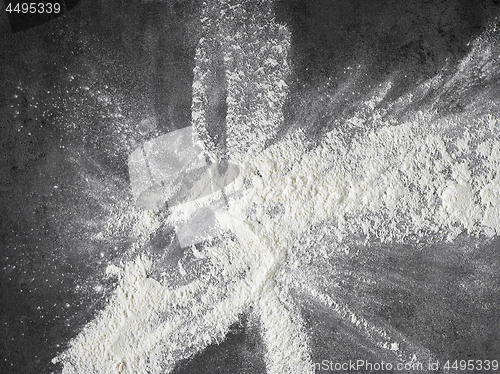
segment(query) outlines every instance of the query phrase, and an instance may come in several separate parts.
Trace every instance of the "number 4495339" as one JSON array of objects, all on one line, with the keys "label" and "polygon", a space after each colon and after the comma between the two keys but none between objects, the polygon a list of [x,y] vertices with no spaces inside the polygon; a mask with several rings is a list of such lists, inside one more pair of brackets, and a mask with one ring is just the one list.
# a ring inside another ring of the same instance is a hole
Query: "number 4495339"
[{"label": "number 4495339", "polygon": [[450,360],[446,361],[443,368],[445,371],[450,370],[458,370],[462,371],[465,370],[469,371],[473,370],[486,371],[495,371],[499,369],[499,364],[498,360],[474,360],[456,360],[452,361]]},{"label": "number 4495339", "polygon": [[41,13],[47,14],[56,13],[56,14],[61,12],[61,4],[56,2],[57,3],[44,3],[40,2],[40,3],[33,2],[31,3],[19,3],[15,4],[9,3],[6,8],[6,12],[11,13],[20,13],[27,14],[25,13],[38,14],[43,14]]}]

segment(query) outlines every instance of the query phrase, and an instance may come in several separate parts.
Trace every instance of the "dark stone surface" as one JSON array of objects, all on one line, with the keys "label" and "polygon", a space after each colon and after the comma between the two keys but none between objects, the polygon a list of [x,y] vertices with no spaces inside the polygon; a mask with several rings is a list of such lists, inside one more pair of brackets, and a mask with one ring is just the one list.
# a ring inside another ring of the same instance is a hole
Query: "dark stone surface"
[{"label": "dark stone surface", "polygon": [[[311,112],[315,111],[314,124],[307,129],[308,133],[316,134],[329,128],[322,116],[339,120],[352,114],[363,97],[374,88],[390,79],[394,85],[384,99],[386,103],[395,100],[412,87],[447,67],[453,68],[457,62],[467,54],[470,49],[469,42],[479,35],[499,11],[498,3],[489,0],[479,1],[455,0],[433,1],[422,0],[410,1],[392,0],[356,1],[328,0],[278,0],[275,5],[278,17],[290,25],[292,32],[292,52],[295,78],[291,84],[294,88],[289,97],[286,113],[286,123],[302,122],[305,117],[311,122]],[[318,97],[339,89],[334,101]],[[311,103],[303,99],[313,92]]]},{"label": "dark stone surface", "polygon": [[[129,153],[144,140],[190,124],[191,87],[194,50],[198,36],[199,1],[151,2],[108,0],[83,0],[64,16],[20,33],[0,35],[0,373],[47,373],[61,369],[49,363],[103,307],[116,285],[104,275],[107,263],[126,259],[131,239],[122,231],[103,240],[95,237],[104,227],[110,214],[131,206],[125,162]],[[300,102],[304,92],[329,82],[331,92],[357,73],[363,75],[351,96],[339,96],[335,113],[340,119],[350,109],[348,105],[393,74],[395,85],[386,100],[394,99],[418,82],[464,56],[469,49],[467,43],[482,31],[490,17],[498,13],[499,1],[447,0],[443,1],[349,0],[324,1],[284,0],[277,4],[278,17],[291,26],[294,74],[287,114],[289,122],[311,109]],[[476,255],[453,260],[439,255],[439,248],[432,247],[423,252],[398,251],[372,258],[367,251],[362,264],[348,264],[353,270],[368,272],[375,278],[387,273],[403,275],[411,288],[382,286],[360,290],[369,312],[416,338],[442,358],[490,358],[498,349],[498,309],[482,309],[498,297],[498,279],[479,265],[498,263],[498,240],[484,245]],[[242,318],[223,343],[208,348],[191,361],[180,363],[176,373],[263,373],[262,345],[255,327]],[[341,321],[330,320],[312,302],[304,301],[303,312],[316,357],[342,352],[354,357],[361,342]],[[482,292],[468,300],[459,292],[462,280],[476,285]],[[156,128],[143,135],[135,127],[143,118],[155,118]],[[354,279],[348,279],[353,290],[360,286]],[[351,340],[340,343],[346,334]]]}]

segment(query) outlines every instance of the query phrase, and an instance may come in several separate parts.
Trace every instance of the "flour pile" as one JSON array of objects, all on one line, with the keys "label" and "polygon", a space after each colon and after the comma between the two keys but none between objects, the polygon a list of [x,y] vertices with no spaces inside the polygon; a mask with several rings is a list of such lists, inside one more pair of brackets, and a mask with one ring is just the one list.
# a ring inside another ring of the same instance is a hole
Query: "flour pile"
[{"label": "flour pile", "polygon": [[[312,373],[308,338],[299,312],[289,295],[291,289],[302,289],[327,306],[331,312],[347,320],[389,358],[402,361],[430,359],[431,353],[416,342],[411,342],[394,329],[390,330],[351,311],[348,307],[308,282],[286,273],[282,269],[299,269],[303,264],[337,256],[336,246],[352,236],[375,238],[380,241],[453,240],[460,234],[491,236],[500,234],[500,125],[497,113],[475,111],[439,116],[433,103],[418,111],[409,111],[402,122],[396,124],[386,109],[375,109],[389,90],[377,90],[360,105],[360,111],[346,121],[346,128],[360,127],[367,129],[355,133],[338,128],[330,131],[318,142],[312,142],[299,130],[291,132],[270,147],[264,147],[283,118],[281,110],[286,94],[288,33],[267,12],[253,14],[250,23],[243,8],[229,2],[220,2],[222,15],[230,15],[231,25],[241,25],[236,30],[223,23],[216,32],[221,34],[221,50],[231,50],[225,57],[228,80],[228,148],[242,173],[225,191],[230,208],[216,212],[221,228],[221,239],[200,249],[189,248],[195,258],[208,260],[208,266],[189,284],[177,287],[164,286],[148,276],[152,263],[143,255],[125,266],[118,289],[106,309],[72,343],[69,349],[56,359],[64,365],[63,373],[169,373],[179,361],[224,338],[231,324],[251,306],[259,319],[266,348],[266,365],[269,373]],[[439,89],[443,91],[484,74],[496,75],[497,65],[484,65],[486,40],[479,40],[453,77],[445,79]],[[203,91],[208,82],[202,72],[206,62],[206,50],[202,41],[198,55],[193,109],[195,124],[204,135]],[[435,80],[424,83],[392,105],[392,113],[430,88]],[[276,69],[274,73],[262,72],[263,76],[270,77],[269,86],[259,86],[260,73],[245,75],[257,67],[262,56],[270,56],[263,69]],[[260,49],[243,41],[251,37],[252,23],[263,26],[253,37],[264,44]],[[309,230],[321,224],[328,232],[305,241]],[[328,234],[328,245],[311,247],[311,241],[320,241]],[[173,225],[180,213],[169,218]],[[247,48],[239,58],[235,52]],[[366,123],[377,123],[368,129]],[[187,217],[193,212],[181,212]]]}]

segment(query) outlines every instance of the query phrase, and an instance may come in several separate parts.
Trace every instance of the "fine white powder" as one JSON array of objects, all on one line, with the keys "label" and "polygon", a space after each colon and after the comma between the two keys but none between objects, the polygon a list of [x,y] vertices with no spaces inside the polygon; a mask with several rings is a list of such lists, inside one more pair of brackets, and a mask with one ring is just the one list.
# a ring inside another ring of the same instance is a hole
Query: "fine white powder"
[{"label": "fine white powder", "polygon": [[[105,310],[73,340],[68,350],[55,360],[64,364],[63,373],[167,373],[181,360],[224,338],[231,324],[251,307],[261,323],[262,336],[266,347],[266,365],[269,373],[312,373],[308,336],[304,329],[300,314],[290,297],[290,289],[300,289],[351,324],[392,359],[424,361],[430,357],[429,351],[395,331],[364,318],[321,290],[300,271],[301,265],[339,255],[341,244],[353,236],[392,242],[427,240],[453,240],[460,234],[491,236],[500,234],[500,138],[500,122],[494,115],[481,113],[438,116],[432,104],[416,112],[409,111],[401,123],[375,109],[385,96],[390,86],[388,81],[385,88],[377,90],[360,105],[360,110],[345,121],[347,125],[328,132],[320,141],[312,142],[300,130],[289,133],[280,141],[260,152],[250,151],[246,145],[232,161],[240,166],[241,174],[225,191],[230,207],[216,212],[222,235],[220,243],[192,249],[193,257],[208,259],[209,264],[196,280],[181,286],[162,285],[147,275],[153,265],[144,254],[126,265],[122,274],[114,267],[112,272],[120,276],[120,284]],[[479,65],[484,68],[484,40],[479,40],[459,67],[459,71],[442,88],[473,79]],[[433,85],[436,80],[430,80],[396,102],[391,108],[394,112]],[[250,128],[257,150],[263,150],[260,136],[282,118],[280,114],[261,129],[257,126]],[[269,112],[280,110],[283,98],[266,107]],[[143,232],[153,232],[155,224],[144,221]],[[235,119],[242,106],[234,104],[231,109]],[[197,204],[192,204],[193,211],[182,211],[183,219],[194,213]],[[322,227],[323,232],[311,234],[316,227]],[[180,214],[169,217],[174,225]],[[367,130],[353,132],[352,127],[361,127]]]}]

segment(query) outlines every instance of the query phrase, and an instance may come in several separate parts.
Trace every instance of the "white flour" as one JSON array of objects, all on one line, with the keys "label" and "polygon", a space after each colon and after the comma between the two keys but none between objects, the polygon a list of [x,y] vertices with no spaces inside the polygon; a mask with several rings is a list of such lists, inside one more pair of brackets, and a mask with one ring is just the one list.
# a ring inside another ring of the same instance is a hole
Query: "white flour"
[{"label": "white flour", "polygon": [[[197,49],[194,74],[192,114],[193,124],[201,138],[207,138],[206,110],[210,101],[211,88],[214,84],[214,55],[220,50],[228,90],[226,122],[227,126],[226,141],[229,154],[235,160],[262,151],[267,141],[276,136],[277,128],[283,121],[283,114],[281,108],[288,92],[286,81],[290,68],[287,60],[290,41],[290,34],[286,27],[275,22],[273,15],[273,2],[268,0],[246,1],[234,0],[210,1],[204,8],[202,20],[206,34],[201,40]],[[247,11],[248,7],[260,10],[256,12]]]},{"label": "white flour", "polygon": [[[201,252],[193,248],[195,258],[208,258],[211,264],[194,282],[176,288],[164,286],[147,276],[152,265],[145,255],[126,265],[118,289],[106,309],[72,343],[69,349],[56,359],[64,364],[63,373],[168,373],[177,362],[224,338],[231,324],[252,305],[261,322],[263,339],[267,349],[266,362],[269,373],[312,373],[308,340],[298,310],[289,297],[288,289],[300,288],[358,329],[391,358],[404,360],[429,358],[430,353],[424,348],[405,339],[405,348],[401,348],[404,337],[363,318],[307,280],[279,270],[286,264],[288,269],[300,269],[301,265],[338,255],[335,243],[341,243],[351,235],[383,241],[430,240],[452,240],[462,233],[491,236],[500,234],[500,138],[500,122],[494,115],[478,113],[437,116],[432,104],[418,112],[408,112],[403,123],[398,124],[375,109],[389,89],[375,90],[360,107],[360,111],[346,121],[346,128],[376,123],[372,128],[357,135],[339,129],[331,131],[313,147],[300,131],[292,132],[279,142],[245,159],[239,151],[233,161],[241,167],[242,173],[226,192],[229,199],[229,210],[218,212],[218,220],[224,231],[230,231],[234,236],[224,238],[221,244],[206,247]],[[481,39],[460,66],[459,72],[446,83],[451,85],[473,78],[484,56]],[[267,135],[262,132],[281,120],[281,113],[262,127],[243,121],[248,128],[237,136],[250,136],[248,143],[256,142],[260,151]],[[308,237],[309,230],[327,222],[328,245],[311,247],[311,243],[324,241],[321,235]],[[393,105],[394,109],[429,89],[430,80]],[[233,104],[230,118],[244,118],[242,105]],[[282,98],[267,107],[269,113],[280,109]]]}]

